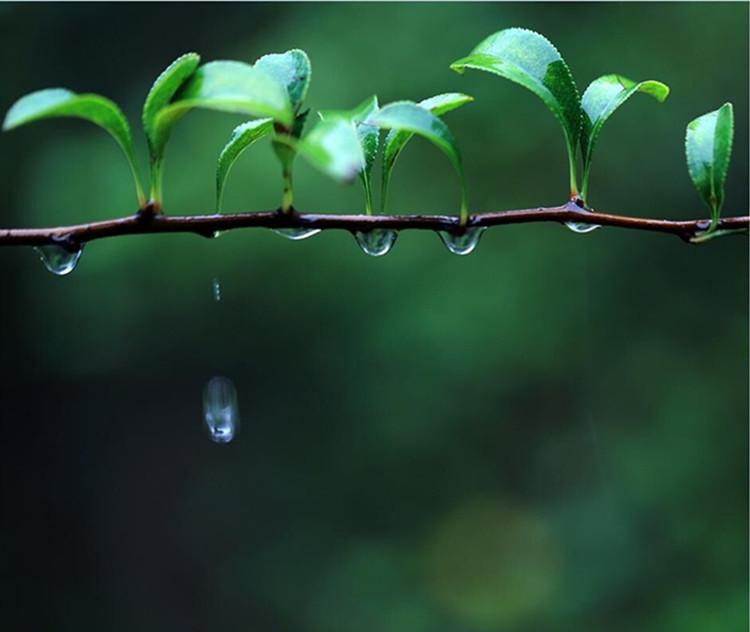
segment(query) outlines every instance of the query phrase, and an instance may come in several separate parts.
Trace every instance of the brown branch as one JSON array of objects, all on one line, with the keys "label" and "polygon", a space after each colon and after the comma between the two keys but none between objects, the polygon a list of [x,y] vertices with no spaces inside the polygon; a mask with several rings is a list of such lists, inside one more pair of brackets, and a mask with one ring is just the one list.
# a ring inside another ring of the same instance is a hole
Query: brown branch
[{"label": "brown branch", "polygon": [[[0,246],[20,245],[33,246],[58,244],[74,250],[79,246],[93,240],[124,235],[166,233],[193,233],[206,237],[213,237],[215,233],[242,228],[305,228],[327,230],[367,231],[375,228],[401,230],[442,230],[459,233],[463,230],[455,216],[433,215],[348,215],[310,213],[285,215],[277,211],[185,216],[141,213],[121,218],[82,224],[47,228],[0,229]],[[485,227],[536,222],[576,222],[671,234],[689,242],[705,233],[711,223],[708,219],[679,221],[623,216],[582,209],[572,202],[559,206],[471,214],[467,227]],[[750,226],[750,216],[721,218],[717,233],[742,230],[747,231]]]}]

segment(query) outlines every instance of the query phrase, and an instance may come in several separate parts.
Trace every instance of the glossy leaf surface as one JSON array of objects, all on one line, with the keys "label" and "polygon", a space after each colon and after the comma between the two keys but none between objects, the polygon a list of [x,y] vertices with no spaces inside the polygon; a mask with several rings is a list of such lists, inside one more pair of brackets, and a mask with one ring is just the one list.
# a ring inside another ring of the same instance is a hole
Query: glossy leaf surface
[{"label": "glossy leaf surface", "polygon": [[412,102],[404,101],[390,104],[381,109],[368,119],[368,123],[382,128],[416,134],[425,138],[437,146],[448,158],[458,177],[461,190],[461,197],[460,212],[462,223],[468,219],[466,203],[465,187],[461,156],[452,134],[444,122],[427,110]]},{"label": "glossy leaf surface", "polygon": [[[392,170],[398,157],[413,136],[413,132],[393,129],[389,132],[384,143],[381,195],[381,210],[385,214],[387,206],[387,198]],[[460,93],[444,93],[421,101],[417,104],[437,116],[441,115],[472,101],[473,97]]]},{"label": "glossy leaf surface", "polygon": [[130,128],[127,120],[118,106],[107,98],[94,94],[77,94],[66,89],[55,88],[37,91],[24,96],[14,103],[7,113],[3,125],[3,130],[11,130],[31,122],[44,119],[63,117],[80,118],[96,124],[108,132],[115,140],[124,152],[133,176],[139,201],[142,207],[144,198],[135,161]]},{"label": "glossy leaf surface", "polygon": [[191,52],[182,55],[172,62],[157,78],[151,88],[144,103],[142,117],[143,126],[147,139],[152,162],[158,161],[161,157],[168,138],[169,127],[161,128],[156,125],[157,116],[169,103],[183,83],[196,71],[201,57],[196,53]]},{"label": "glossy leaf surface", "polygon": [[305,98],[309,87],[311,75],[311,66],[310,61],[306,53],[299,49],[294,49],[281,53],[276,53],[263,56],[255,62],[254,67],[268,74],[285,87],[293,110],[297,112]]},{"label": "glossy leaf surface", "polygon": [[730,160],[733,137],[733,108],[731,103],[725,103],[721,108],[698,117],[688,124],[686,132],[686,153],[688,172],[701,197],[711,210],[712,216],[712,229],[716,226],[724,199],[724,185]]},{"label": "glossy leaf surface", "polygon": [[588,190],[588,179],[594,147],[604,124],[613,113],[627,100],[634,94],[638,92],[650,95],[659,102],[663,102],[669,94],[669,87],[659,81],[651,80],[636,82],[617,74],[609,74],[598,78],[589,85],[583,95],[581,103],[583,114],[583,122],[581,136],[581,145],[583,160],[583,182],[582,193],[585,201]]},{"label": "glossy leaf surface", "polygon": [[194,107],[261,117],[270,117],[286,126],[291,126],[294,118],[289,98],[283,86],[269,75],[245,63],[234,61],[213,61],[200,66],[176,94],[173,102],[159,113],[156,119],[156,126],[170,126],[179,118]]},{"label": "glossy leaf surface", "polygon": [[242,152],[258,140],[271,133],[273,129],[273,120],[269,118],[247,121],[234,129],[230,138],[220,154],[218,160],[216,176],[216,208],[220,213],[225,183],[229,173],[235,162]]},{"label": "glossy leaf surface", "polygon": [[522,28],[509,28],[492,34],[475,47],[471,54],[451,64],[453,70],[462,73],[468,68],[491,72],[525,87],[541,98],[562,125],[566,140],[570,167],[571,193],[576,192],[575,161],[576,149],[580,134],[581,114],[578,90],[571,72],[560,54],[551,42],[538,33]]}]

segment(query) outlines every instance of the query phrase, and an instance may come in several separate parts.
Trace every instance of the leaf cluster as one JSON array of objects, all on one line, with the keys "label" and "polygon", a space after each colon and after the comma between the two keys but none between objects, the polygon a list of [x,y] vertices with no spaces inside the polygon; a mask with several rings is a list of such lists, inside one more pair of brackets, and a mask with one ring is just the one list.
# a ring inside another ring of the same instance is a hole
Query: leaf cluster
[{"label": "leaf cluster", "polygon": [[[303,107],[312,76],[310,61],[304,50],[296,49],[262,56],[252,64],[231,59],[202,63],[199,54],[191,52],[179,56],[157,77],[143,104],[142,123],[149,150],[149,198],[145,195],[135,157],[129,122],[116,104],[97,94],[78,94],[60,87],[33,92],[17,100],[6,113],[3,130],[13,129],[33,121],[57,117],[83,118],[107,130],[123,151],[132,174],[140,209],[158,212],[163,202],[161,181],[166,149],[174,125],[195,108],[248,115],[251,119],[235,128],[219,155],[216,172],[216,207],[220,210],[228,175],[241,153],[261,139],[270,136],[273,150],[280,163],[283,183],[280,212],[293,213],[292,167],[298,155],[336,180],[347,182],[359,178],[364,188],[366,214],[374,213],[373,171],[377,156],[382,152],[380,211],[387,211],[389,185],[397,159],[415,135],[423,137],[444,153],[457,175],[460,188],[459,216],[461,225],[468,223],[468,208],[462,158],[455,138],[441,116],[473,100],[469,95],[448,92],[416,102],[403,99],[381,107],[375,94],[349,110],[321,110],[313,127],[303,134],[310,110]],[[581,95],[568,65],[553,44],[539,33],[523,28],[507,28],[486,37],[469,54],[450,65],[459,74],[469,69],[480,70],[508,79],[539,96],[561,125],[568,155],[571,198],[586,208],[594,150],[606,120],[635,93],[646,94],[663,103],[669,94],[668,86],[657,80],[634,81],[619,74],[605,74],[592,81]],[[699,194],[711,210],[712,222],[707,234],[716,230],[721,211],[733,137],[733,111],[730,102],[688,123],[685,142],[688,172]],[[578,152],[582,169],[580,193],[578,175]]]}]

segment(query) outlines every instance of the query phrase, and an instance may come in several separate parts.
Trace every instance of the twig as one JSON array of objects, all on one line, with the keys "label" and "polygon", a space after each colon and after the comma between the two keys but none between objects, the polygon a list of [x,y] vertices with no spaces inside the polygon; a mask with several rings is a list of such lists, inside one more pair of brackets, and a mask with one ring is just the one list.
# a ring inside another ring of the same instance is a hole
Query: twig
[{"label": "twig", "polygon": [[[458,233],[463,231],[456,216],[432,215],[352,215],[305,213],[282,214],[278,211],[266,211],[186,216],[140,213],[120,218],[82,224],[45,228],[0,229],[0,246],[36,246],[56,244],[72,249],[94,240],[125,235],[165,233],[192,233],[211,238],[221,232],[243,228],[300,228],[328,230],[366,231],[376,229],[448,231]],[[688,242],[705,241],[710,223],[708,219],[677,221],[617,215],[583,209],[572,202],[559,206],[471,214],[467,228],[538,222],[575,222],[672,234]],[[747,231],[750,226],[750,216],[722,218],[715,233],[725,234],[729,231]]]}]

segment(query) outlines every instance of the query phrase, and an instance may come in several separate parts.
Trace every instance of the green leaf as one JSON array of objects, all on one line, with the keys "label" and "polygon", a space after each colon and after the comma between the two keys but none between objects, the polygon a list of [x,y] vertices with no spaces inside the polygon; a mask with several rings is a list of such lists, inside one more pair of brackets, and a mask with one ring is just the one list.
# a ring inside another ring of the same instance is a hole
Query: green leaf
[{"label": "green leaf", "polygon": [[235,128],[228,142],[223,149],[218,159],[216,178],[216,206],[217,212],[221,212],[221,207],[225,182],[232,167],[236,160],[242,152],[255,142],[271,132],[273,128],[273,119],[265,118],[246,122]]},{"label": "green leaf", "polygon": [[430,141],[446,154],[458,177],[461,191],[460,218],[463,225],[468,219],[465,184],[460,153],[451,132],[443,121],[427,110],[413,102],[403,101],[390,104],[381,109],[368,119],[367,123],[378,127],[420,135]]},{"label": "green leaf", "polygon": [[544,37],[536,32],[520,28],[509,28],[492,34],[475,47],[470,55],[451,64],[451,68],[461,74],[468,68],[491,72],[525,87],[541,98],[562,125],[565,136],[569,161],[571,195],[577,195],[576,168],[576,149],[580,135],[581,117],[579,94],[573,77],[567,65],[555,47]]},{"label": "green leaf", "polygon": [[113,137],[125,154],[134,180],[139,203],[142,208],[145,204],[145,199],[137,170],[129,124],[124,115],[115,103],[99,95],[93,94],[77,94],[66,89],[55,88],[37,91],[20,98],[7,112],[3,125],[3,130],[11,130],[31,122],[47,118],[66,117],[80,118],[91,122],[103,128]]},{"label": "green leaf", "polygon": [[724,199],[724,185],[730,160],[733,137],[733,108],[731,103],[726,103],[718,109],[701,116],[688,123],[686,134],[686,153],[688,172],[701,197],[711,210],[712,222],[709,233],[716,229]]},{"label": "green leaf", "polygon": [[189,52],[177,58],[157,77],[148,94],[143,106],[142,121],[147,140],[152,163],[159,161],[163,155],[164,148],[169,136],[170,127],[161,128],[156,125],[157,116],[169,103],[177,91],[196,70],[200,61],[200,57],[197,53]]},{"label": "green leaf", "polygon": [[319,121],[307,135],[301,140],[297,140],[290,136],[279,136],[278,140],[292,146],[314,166],[335,179],[347,182],[352,181],[364,167],[365,160],[360,140],[353,122],[344,119],[334,118]]},{"label": "green leaf", "polygon": [[201,65],[178,91],[173,102],[159,113],[156,120],[156,126],[169,125],[194,107],[261,117],[269,117],[288,127],[294,123],[294,117],[289,99],[284,88],[268,74],[242,62],[232,61],[215,61]]},{"label": "green leaf", "polygon": [[309,58],[303,50],[293,49],[283,53],[264,55],[255,62],[254,67],[268,74],[286,88],[294,112],[298,111],[307,94],[311,76],[311,66]]},{"label": "green leaf", "polygon": [[[410,131],[392,129],[385,138],[381,192],[381,209],[384,214],[387,208],[387,199],[391,173],[397,159],[413,135]],[[437,116],[446,113],[472,101],[473,97],[459,93],[444,93],[423,100],[416,104]]]},{"label": "green leaf", "polygon": [[215,61],[200,65],[180,87],[169,104],[158,112],[152,124],[152,133],[156,139],[161,152],[156,163],[152,164],[152,195],[157,203],[161,203],[161,174],[164,146],[175,123],[194,107],[218,111],[244,114],[256,117],[269,117],[287,127],[293,125],[294,115],[286,90],[278,81],[266,73],[242,62],[232,61]]},{"label": "green leaf", "polygon": [[583,172],[582,195],[583,199],[587,200],[589,176],[593,150],[603,125],[616,109],[634,94],[640,92],[652,96],[659,102],[664,102],[669,94],[669,87],[659,81],[651,80],[636,82],[617,74],[609,74],[594,80],[587,88],[582,97],[581,104],[583,112],[583,123],[581,137],[581,145],[583,160]]},{"label": "green leaf", "polygon": [[322,120],[330,120],[336,118],[353,122],[358,134],[365,160],[364,167],[359,174],[365,191],[366,203],[366,214],[372,214],[373,208],[371,174],[377,154],[380,140],[379,128],[363,123],[378,110],[379,106],[377,96],[373,95],[351,110],[331,110],[318,112]]}]

